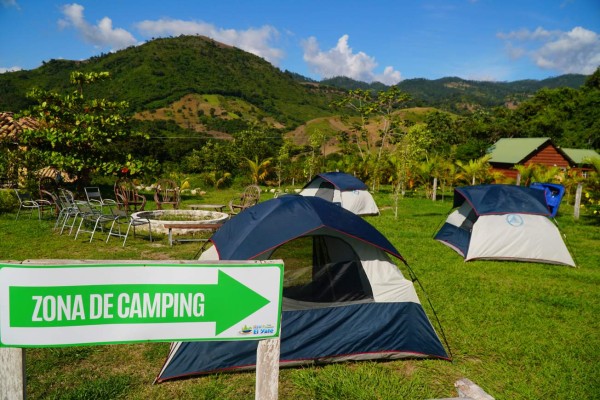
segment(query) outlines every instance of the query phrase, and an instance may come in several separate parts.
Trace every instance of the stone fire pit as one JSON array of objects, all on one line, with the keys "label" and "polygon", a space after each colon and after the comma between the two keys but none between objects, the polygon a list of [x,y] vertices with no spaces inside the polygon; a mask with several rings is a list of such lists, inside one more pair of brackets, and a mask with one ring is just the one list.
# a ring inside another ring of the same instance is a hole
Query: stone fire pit
[{"label": "stone fire pit", "polygon": [[[205,224],[210,224],[223,223],[230,215],[221,212],[202,210],[154,210],[152,211],[142,211],[131,214],[133,218],[140,218],[149,219],[151,224],[152,232],[168,234],[168,229],[164,228],[164,224],[174,225],[179,224],[184,225],[192,223]],[[182,235],[202,231],[197,229],[178,229],[172,233]]]}]

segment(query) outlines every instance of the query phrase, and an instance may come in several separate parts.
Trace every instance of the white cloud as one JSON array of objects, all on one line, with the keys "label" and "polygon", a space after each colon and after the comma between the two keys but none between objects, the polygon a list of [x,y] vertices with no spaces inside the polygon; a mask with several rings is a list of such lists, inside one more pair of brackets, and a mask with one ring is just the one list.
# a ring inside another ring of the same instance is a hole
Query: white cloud
[{"label": "white cloud", "polygon": [[496,35],[500,38],[509,40],[514,39],[523,41],[528,40],[542,40],[550,37],[557,34],[557,32],[551,32],[544,29],[539,26],[534,32],[530,31],[524,28],[517,31],[513,31],[508,33],[501,32]]},{"label": "white cloud", "polygon": [[200,21],[189,21],[170,19],[160,19],[158,20],[146,20],[136,24],[137,29],[143,34],[147,36],[154,36],[203,35],[228,45],[234,46],[263,58],[276,66],[283,57],[283,51],[272,46],[271,43],[277,39],[279,35],[278,31],[274,28],[270,26],[265,26],[258,28],[252,28],[245,30],[225,29],[216,27],[211,24]]},{"label": "white cloud", "polygon": [[22,68],[18,66],[14,66],[12,67],[0,67],[0,74],[3,73],[9,72],[13,72],[22,70]]},{"label": "white cloud", "polygon": [[17,9],[20,9],[19,5],[17,4],[16,0],[0,0],[0,4],[6,8],[13,7]]},{"label": "white cloud", "polygon": [[[507,48],[512,58],[519,58],[527,55],[538,67],[557,71],[561,73],[569,73],[592,74],[600,65],[600,35],[594,32],[581,27],[576,27],[567,32],[559,31],[548,31],[538,27],[535,31],[523,30],[497,34],[499,38],[507,41]],[[514,45],[513,40],[519,43]]]},{"label": "white cloud", "polygon": [[75,3],[62,6],[62,12],[65,18],[59,21],[59,25],[63,28],[74,27],[86,42],[102,48],[108,47],[112,50],[117,50],[139,43],[127,30],[119,28],[113,28],[111,19],[107,17],[102,18],[96,25],[92,25],[85,20],[83,13],[84,7],[78,4]]},{"label": "white cloud", "polygon": [[302,43],[304,50],[304,59],[312,71],[324,78],[329,78],[337,76],[345,76],[356,80],[369,82],[378,81],[388,85],[392,85],[398,83],[401,79],[401,73],[390,66],[386,66],[382,74],[377,74],[373,71],[378,65],[374,58],[362,52],[354,53],[348,44],[349,35],[343,35],[338,41],[336,47],[326,51],[321,51],[318,43],[315,37],[311,37]]}]

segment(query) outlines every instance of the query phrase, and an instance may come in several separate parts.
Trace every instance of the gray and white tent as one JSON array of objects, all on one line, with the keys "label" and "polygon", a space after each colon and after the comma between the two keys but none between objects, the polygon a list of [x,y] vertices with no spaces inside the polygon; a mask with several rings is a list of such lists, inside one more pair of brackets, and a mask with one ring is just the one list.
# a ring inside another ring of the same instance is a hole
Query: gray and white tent
[{"label": "gray and white tent", "polygon": [[525,261],[576,266],[556,225],[548,218],[551,214],[543,190],[511,185],[480,185],[455,188],[453,210],[442,227],[435,235],[435,239],[448,246],[464,257],[466,261],[482,259]]},{"label": "gray and white tent", "polygon": [[357,215],[379,215],[379,210],[372,196],[368,191],[366,184],[359,179],[349,174],[341,172],[329,172],[319,174],[306,184],[299,194],[303,196],[312,196],[319,197],[339,205]]}]

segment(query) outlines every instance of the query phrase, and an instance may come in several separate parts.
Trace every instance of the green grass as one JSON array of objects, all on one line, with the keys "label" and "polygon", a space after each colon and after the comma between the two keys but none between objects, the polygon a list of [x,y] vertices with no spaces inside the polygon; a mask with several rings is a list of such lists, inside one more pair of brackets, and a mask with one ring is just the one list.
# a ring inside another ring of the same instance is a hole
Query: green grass
[{"label": "green grass", "polygon": [[[577,263],[578,268],[532,263],[478,261],[466,263],[454,251],[431,239],[451,208],[451,199],[448,195],[444,202],[433,202],[419,198],[406,198],[400,201],[398,219],[394,218],[392,195],[381,191],[375,198],[382,208],[381,216],[366,218],[389,239],[405,258],[418,277],[432,303],[441,322],[453,355],[453,362],[434,360],[403,360],[387,362],[364,362],[280,370],[279,399],[419,399],[456,397],[454,382],[463,377],[469,378],[497,399],[600,399],[600,231],[598,222],[583,216],[578,222],[572,219],[572,208],[563,205],[557,219]],[[254,373],[216,375],[152,385],[168,351],[168,343],[72,347],[61,349],[27,349],[27,393],[29,399],[247,399],[254,397]],[[165,236],[151,244],[142,237],[130,238],[123,249],[117,239],[104,243],[102,233],[89,244],[87,234],[77,239],[51,232],[52,222],[23,219],[14,222],[15,214],[0,214],[0,260],[43,259],[190,259],[197,251],[199,244],[180,244],[169,248]],[[202,198],[184,198],[185,203],[224,203],[234,197],[235,190],[210,192]],[[422,303],[435,326],[434,315],[422,290],[417,287]]]}]

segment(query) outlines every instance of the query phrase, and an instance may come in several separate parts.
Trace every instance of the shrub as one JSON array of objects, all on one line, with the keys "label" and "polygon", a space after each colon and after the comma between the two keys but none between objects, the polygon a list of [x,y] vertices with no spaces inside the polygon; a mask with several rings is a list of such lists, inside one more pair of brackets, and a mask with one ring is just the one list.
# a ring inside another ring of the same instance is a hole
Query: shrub
[{"label": "shrub", "polygon": [[15,210],[18,205],[18,201],[12,189],[0,189],[0,212],[9,212]]}]

